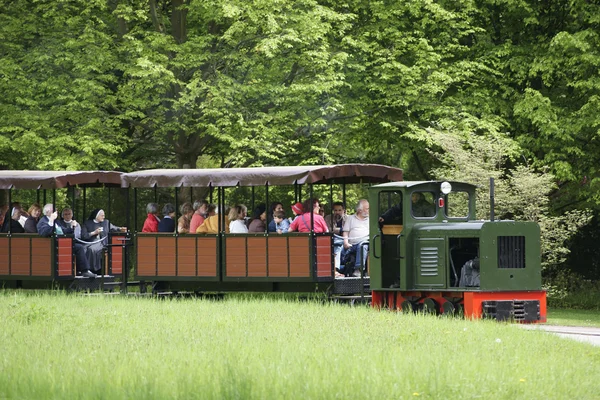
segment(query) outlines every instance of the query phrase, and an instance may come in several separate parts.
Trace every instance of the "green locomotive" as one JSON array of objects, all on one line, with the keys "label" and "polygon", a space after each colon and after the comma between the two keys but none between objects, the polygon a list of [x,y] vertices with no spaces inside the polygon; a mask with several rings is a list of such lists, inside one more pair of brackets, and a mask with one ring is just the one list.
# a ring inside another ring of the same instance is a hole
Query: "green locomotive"
[{"label": "green locomotive", "polygon": [[541,286],[540,235],[539,226],[532,222],[477,220],[475,216],[475,185],[457,182],[417,182],[405,181],[377,185],[370,188],[369,199],[371,205],[369,270],[373,305],[406,311],[416,309],[443,314],[452,313],[461,307],[466,317],[476,318],[486,316],[501,320],[508,319],[525,322],[546,322],[546,295]]}]

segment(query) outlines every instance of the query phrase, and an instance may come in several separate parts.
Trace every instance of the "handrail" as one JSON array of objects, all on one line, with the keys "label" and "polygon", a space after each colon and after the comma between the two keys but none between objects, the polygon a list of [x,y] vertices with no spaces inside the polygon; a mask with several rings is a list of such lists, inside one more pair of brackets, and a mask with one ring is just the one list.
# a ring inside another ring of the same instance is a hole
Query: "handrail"
[{"label": "handrail", "polygon": [[375,244],[375,239],[380,236],[379,234],[375,234],[372,239],[373,247],[373,257],[377,259],[381,259],[380,258],[376,253],[377,246]]},{"label": "handrail", "polygon": [[403,235],[404,234],[399,234],[397,237],[397,255],[396,259],[401,260],[399,259],[404,259],[404,256],[401,256],[400,248],[401,248],[400,240]]}]

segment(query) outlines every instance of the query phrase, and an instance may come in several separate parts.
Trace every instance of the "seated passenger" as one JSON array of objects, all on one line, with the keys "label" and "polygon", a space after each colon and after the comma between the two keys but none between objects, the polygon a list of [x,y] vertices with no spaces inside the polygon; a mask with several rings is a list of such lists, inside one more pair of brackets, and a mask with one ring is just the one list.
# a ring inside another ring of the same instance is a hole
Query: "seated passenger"
[{"label": "seated passenger", "polygon": [[35,203],[30,206],[28,212],[29,216],[25,222],[24,227],[25,233],[37,233],[37,225],[40,219],[41,212],[42,210],[40,204]]},{"label": "seated passenger", "polygon": [[191,219],[190,226],[190,232],[196,232],[199,226],[203,223],[206,216],[208,204],[207,200],[196,200],[193,204],[194,213]]},{"label": "seated passenger", "polygon": [[158,227],[160,220],[157,215],[158,211],[158,204],[154,203],[148,203],[146,208],[146,212],[148,213],[147,217],[143,225],[142,232],[151,233],[158,232]]},{"label": "seated passenger", "polygon": [[4,205],[0,206],[0,230],[1,232],[2,228],[4,222],[5,214],[6,214],[9,207],[8,205]]},{"label": "seated passenger", "polygon": [[175,208],[170,202],[164,205],[162,210],[163,218],[158,225],[158,232],[171,233],[175,233],[175,223],[174,219],[176,215]]},{"label": "seated passenger", "polygon": [[402,202],[394,205],[383,213],[379,218],[379,223],[389,225],[403,225],[403,215]]},{"label": "seated passenger", "polygon": [[342,272],[347,276],[357,272],[359,277],[361,269],[366,263],[369,235],[369,204],[367,200],[361,198],[356,207],[356,213],[348,217],[343,227],[343,242],[344,251],[342,251],[341,260],[347,260],[348,253],[356,253],[354,265],[344,265],[344,268],[340,267],[340,272]]},{"label": "seated passenger", "polygon": [[[215,204],[209,204],[207,210],[207,217],[202,224],[196,231],[196,233],[215,234],[219,234],[219,214]],[[226,233],[229,233],[229,221],[227,217],[229,210],[226,210],[225,224],[224,228]]]},{"label": "seated passenger", "polygon": [[[319,213],[320,205],[318,199],[308,199],[303,206],[303,210],[312,210],[313,233],[321,233],[328,232],[328,227],[323,217]],[[311,212],[306,212],[299,216],[291,223],[289,232],[293,232],[296,231],[306,233],[311,231]]]},{"label": "seated passenger", "polygon": [[413,192],[411,197],[412,205],[412,212],[415,217],[431,217],[435,216],[435,210],[434,205],[427,201],[424,197],[422,192]]},{"label": "seated passenger", "polygon": [[180,208],[181,216],[178,220],[178,234],[190,233],[190,224],[194,211],[191,202],[187,202],[182,204]]},{"label": "seated passenger", "polygon": [[20,213],[18,220],[19,224],[24,228],[25,227],[25,223],[29,215],[22,207],[20,203],[21,202],[13,202],[13,207],[15,207],[19,209],[19,213]]},{"label": "seated passenger", "polygon": [[339,271],[340,265],[340,261],[341,253],[343,246],[342,229],[347,217],[345,206],[343,202],[334,202],[333,205],[333,214],[326,216],[325,219],[329,229],[334,235],[333,241],[335,260],[335,269]]},{"label": "seated passenger", "polygon": [[[72,220],[73,213],[70,208],[65,208],[62,213],[63,220],[59,222],[57,215],[52,204],[46,204],[43,209],[44,215],[37,224],[37,231],[40,236],[49,237],[54,233],[58,236],[65,234],[74,234],[77,239],[77,232],[81,232],[79,225],[75,220]],[[82,276],[90,278],[95,278],[96,276],[93,272],[89,271],[89,263],[86,257],[86,247],[74,239],[73,246],[73,251],[76,261],[76,271]]]},{"label": "seated passenger", "polygon": [[[200,226],[196,229],[196,233],[206,233],[219,234],[219,211],[216,205],[212,204],[209,204],[207,209],[208,211],[208,216]],[[229,227],[230,223],[228,215],[230,211],[229,206],[225,211],[225,223],[224,227],[225,229],[225,233],[229,233]]]},{"label": "seated passenger", "polygon": [[304,214],[304,209],[302,203],[298,202],[291,206],[293,216],[294,217],[290,218],[290,222],[292,222],[299,216],[303,214]]},{"label": "seated passenger", "polygon": [[[284,211],[283,206],[283,204],[279,202],[275,202],[271,203],[270,211],[270,215],[273,216],[276,211]],[[268,228],[268,232],[276,232],[276,229],[274,220],[273,219],[269,221]]]},{"label": "seated passenger", "polygon": [[81,239],[81,227],[77,221],[73,219],[73,213],[72,209],[67,207],[63,209],[61,215],[62,219],[55,221],[61,227],[64,234],[71,234],[77,239]]},{"label": "seated passenger", "polygon": [[94,209],[90,215],[88,220],[85,221],[82,227],[81,237],[83,241],[89,242],[86,253],[91,272],[100,273],[102,264],[102,255],[104,250],[108,245],[108,232],[127,232],[127,227],[119,227],[112,224],[105,217],[105,212],[101,209]]},{"label": "seated passenger", "polygon": [[242,204],[232,207],[228,215],[229,220],[231,221],[229,225],[229,229],[230,233],[248,233],[248,229],[244,221],[247,213],[247,207]]},{"label": "seated passenger", "polygon": [[279,234],[287,233],[289,231],[290,223],[288,219],[287,219],[284,211],[275,211],[273,215],[273,221],[275,224],[275,231]]},{"label": "seated passenger", "polygon": [[265,222],[266,220],[266,208],[265,204],[259,204],[254,211],[253,218],[248,228],[248,233],[264,233],[266,230]]},{"label": "seated passenger", "polygon": [[325,220],[329,229],[329,231],[336,235],[341,235],[343,225],[347,218],[344,202],[334,202],[333,207],[332,214],[326,216]]},{"label": "seated passenger", "polygon": [[2,229],[2,233],[25,233],[23,226],[19,222],[21,215],[21,210],[19,206],[14,206],[8,211],[7,211],[4,217],[4,221]]}]

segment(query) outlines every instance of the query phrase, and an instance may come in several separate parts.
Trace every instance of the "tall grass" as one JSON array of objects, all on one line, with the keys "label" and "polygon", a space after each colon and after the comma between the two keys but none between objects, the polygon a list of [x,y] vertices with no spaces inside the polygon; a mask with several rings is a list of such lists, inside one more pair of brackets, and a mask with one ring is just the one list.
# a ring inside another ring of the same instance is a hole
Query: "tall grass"
[{"label": "tall grass", "polygon": [[434,398],[471,399],[597,398],[600,392],[600,349],[537,331],[522,330],[515,325],[394,313],[327,303],[238,297],[221,301],[191,299],[179,300],[50,294],[29,295],[18,292],[0,292],[0,398],[184,398],[219,399],[224,398],[383,399]]}]

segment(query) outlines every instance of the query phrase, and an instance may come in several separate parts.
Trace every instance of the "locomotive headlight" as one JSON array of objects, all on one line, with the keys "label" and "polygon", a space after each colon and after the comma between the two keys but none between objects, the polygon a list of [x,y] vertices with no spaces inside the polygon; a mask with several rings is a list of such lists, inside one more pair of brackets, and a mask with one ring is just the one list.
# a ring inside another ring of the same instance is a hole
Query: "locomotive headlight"
[{"label": "locomotive headlight", "polygon": [[452,188],[451,184],[448,182],[446,181],[441,183],[441,188],[440,186],[441,192],[445,195],[446,195],[451,192]]}]

